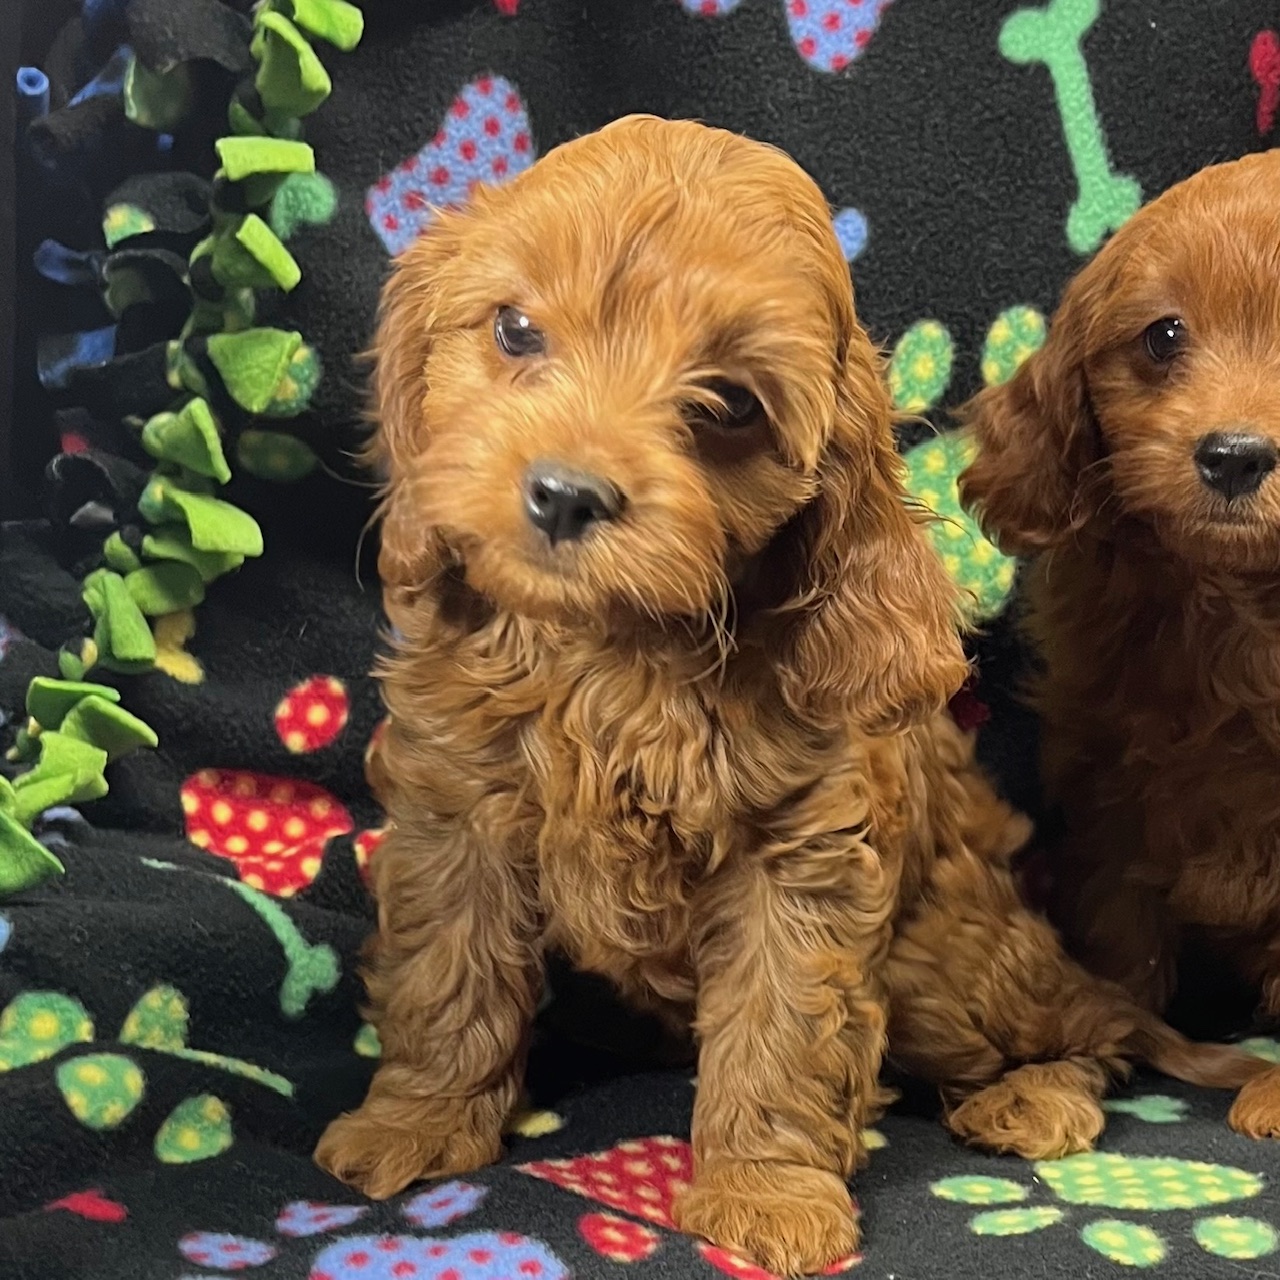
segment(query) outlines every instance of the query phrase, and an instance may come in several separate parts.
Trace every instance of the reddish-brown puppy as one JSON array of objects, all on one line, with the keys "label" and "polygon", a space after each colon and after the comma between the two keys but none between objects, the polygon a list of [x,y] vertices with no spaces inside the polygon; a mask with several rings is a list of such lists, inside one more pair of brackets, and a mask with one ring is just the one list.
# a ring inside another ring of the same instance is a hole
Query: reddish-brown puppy
[{"label": "reddish-brown puppy", "polygon": [[1092,968],[1122,983],[1150,1009],[1163,1009],[1172,992],[1180,937],[1196,929],[1261,987],[1263,1011],[1280,1017],[1280,479],[1275,473],[1280,442],[1280,151],[1206,169],[1142,209],[1070,284],[1045,345],[1007,386],[980,394],[968,411],[981,453],[962,481],[963,494],[1004,549],[1034,557],[1029,574],[1030,630],[1046,664],[1034,692],[1043,719],[1047,786],[1066,814],[1069,830],[1057,872],[1062,919],[1071,941]]},{"label": "reddish-brown puppy", "polygon": [[679,1224],[787,1274],[817,1271],[857,1242],[847,1179],[861,1159],[860,1131],[881,1098],[877,1080],[887,1032],[905,1063],[945,1085],[953,1128],[976,1142],[1043,1155],[1087,1146],[1102,1126],[1097,1096],[1125,1056],[1148,1054],[1192,1075],[1235,1078],[1259,1067],[1225,1050],[1194,1050],[1063,958],[1049,929],[1020,910],[1004,861],[1027,831],[972,770],[968,745],[940,710],[965,673],[949,585],[904,500],[880,360],[855,318],[846,268],[818,187],[776,150],[694,124],[633,117],[551,153],[520,179],[447,214],[401,259],[387,288],[376,346],[377,459],[388,473],[381,563],[395,648],[380,670],[392,721],[376,769],[393,826],[375,864],[380,927],[366,978],[384,1055],[364,1106],[333,1123],[317,1150],[321,1164],[374,1196],[493,1160],[518,1093],[545,948],[555,945],[638,1000],[694,1025],[701,1053],[693,1132],[695,1178],[676,1206]]}]

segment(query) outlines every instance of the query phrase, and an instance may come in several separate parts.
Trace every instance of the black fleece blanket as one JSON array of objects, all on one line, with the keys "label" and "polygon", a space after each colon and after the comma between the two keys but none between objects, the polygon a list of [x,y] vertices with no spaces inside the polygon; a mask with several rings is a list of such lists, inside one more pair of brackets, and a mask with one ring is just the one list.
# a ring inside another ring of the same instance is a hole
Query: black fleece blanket
[{"label": "black fleece blanket", "polygon": [[[1064,280],[1140,202],[1206,163],[1270,145],[1280,91],[1280,11],[1272,0],[1051,0],[1014,19],[1018,0],[369,0],[358,48],[311,40],[333,94],[307,115],[313,64],[277,45],[276,81],[257,92],[249,5],[211,0],[87,0],[82,9],[24,3],[24,55],[48,74],[50,111],[28,94],[17,168],[16,387],[7,415],[12,519],[0,528],[0,734],[21,744],[31,678],[76,675],[111,686],[160,741],[107,766],[108,796],[38,814],[32,829],[66,873],[0,899],[0,1276],[8,1280],[172,1280],[249,1270],[267,1280],[557,1280],[561,1277],[758,1276],[751,1267],[675,1234],[668,1215],[674,1186],[687,1176],[691,1077],[656,1062],[649,1030],[622,1018],[597,988],[557,973],[534,1050],[530,1098],[502,1166],[373,1206],[316,1170],[308,1153],[327,1120],[362,1097],[379,1048],[358,1012],[357,952],[372,917],[363,879],[381,824],[360,765],[381,713],[368,673],[380,624],[370,547],[358,548],[369,496],[349,457],[360,432],[361,349],[388,258],[423,228],[429,203],[464,199],[472,181],[504,181],[557,143],[631,110],[699,117],[785,146],[817,177],[830,199],[866,321],[891,351],[896,402],[946,427],[945,410],[982,383],[1003,379],[1038,342]],[[954,1146],[916,1090],[875,1129],[871,1166],[856,1179],[867,1250],[854,1268],[888,1278],[1109,1275],[1134,1266],[1172,1277],[1268,1276],[1280,1269],[1280,1149],[1231,1135],[1224,1097],[1144,1078],[1116,1098],[1099,1153],[1041,1165],[981,1156]],[[82,583],[104,565],[127,576],[156,520],[144,490],[157,459],[139,444],[141,422],[186,406],[204,384],[232,477],[219,493],[257,523],[265,551],[148,617],[154,655],[126,661],[124,620]],[[217,269],[254,278],[255,324],[303,335],[263,402],[251,394],[270,340],[237,363],[212,359],[240,296],[193,261],[213,222],[246,216],[214,175],[229,108],[260,121],[278,92],[289,94],[321,176],[292,178],[255,209],[301,271],[301,283],[227,257]],[[978,685],[955,704],[1011,798],[1035,812],[1034,729],[1012,696],[1022,662],[1007,616],[1014,571],[961,522],[940,548],[983,608]],[[902,430],[916,492],[948,513],[961,452],[920,425]],[[1218,992],[1194,1009],[1198,1029],[1247,1033],[1249,1006]],[[184,336],[194,299],[215,322]]]}]

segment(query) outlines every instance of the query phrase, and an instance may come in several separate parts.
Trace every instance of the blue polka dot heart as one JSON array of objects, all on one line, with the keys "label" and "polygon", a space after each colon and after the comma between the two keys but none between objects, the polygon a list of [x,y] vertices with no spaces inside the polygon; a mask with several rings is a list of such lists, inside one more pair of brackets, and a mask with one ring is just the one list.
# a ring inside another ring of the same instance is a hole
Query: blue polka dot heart
[{"label": "blue polka dot heart", "polygon": [[[817,71],[837,74],[851,65],[869,45],[878,27],[882,13],[894,0],[783,0],[791,39],[800,56]],[[680,0],[682,7],[691,14],[706,17],[721,17],[736,9],[741,0]]]},{"label": "blue polka dot heart", "polygon": [[438,133],[420,151],[383,176],[366,193],[365,210],[371,226],[392,256],[407,249],[432,219],[432,208],[461,205],[478,184],[501,184],[529,167],[536,156],[526,107],[517,89],[505,77],[481,76],[464,87],[453,102]]}]

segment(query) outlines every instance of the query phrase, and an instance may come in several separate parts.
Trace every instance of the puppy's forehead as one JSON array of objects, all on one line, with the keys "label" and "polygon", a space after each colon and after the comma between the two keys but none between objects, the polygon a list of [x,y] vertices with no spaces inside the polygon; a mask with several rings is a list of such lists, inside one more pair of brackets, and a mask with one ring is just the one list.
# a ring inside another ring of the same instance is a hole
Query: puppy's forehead
[{"label": "puppy's forehead", "polygon": [[1280,152],[1266,152],[1205,169],[1150,203],[1115,239],[1125,245],[1125,266],[1120,283],[1139,288],[1166,290],[1172,301],[1190,310],[1207,308],[1230,299],[1280,303]]},{"label": "puppy's forehead", "polygon": [[693,319],[698,312],[747,316],[765,307],[772,314],[830,320],[830,292],[847,284],[847,269],[836,244],[825,200],[812,180],[788,158],[760,144],[699,126],[655,120],[629,130],[620,124],[556,150],[490,203],[490,229],[502,227],[489,265],[523,283],[535,302],[580,320],[616,317]]}]

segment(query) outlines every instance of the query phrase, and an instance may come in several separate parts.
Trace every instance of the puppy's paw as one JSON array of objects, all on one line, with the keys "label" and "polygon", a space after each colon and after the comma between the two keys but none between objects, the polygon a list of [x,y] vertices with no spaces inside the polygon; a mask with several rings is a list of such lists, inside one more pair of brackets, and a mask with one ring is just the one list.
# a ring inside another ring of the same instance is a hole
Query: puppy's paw
[{"label": "puppy's paw", "polygon": [[1097,1097],[1092,1075],[1070,1063],[1022,1066],[969,1097],[947,1114],[946,1125],[955,1135],[968,1144],[997,1153],[1018,1155],[1030,1160],[1055,1159],[1092,1149],[1105,1126],[1105,1117]]},{"label": "puppy's paw", "polygon": [[434,1114],[429,1117],[403,1116],[397,1119],[381,1114],[386,1105],[366,1104],[357,1111],[340,1116],[330,1124],[318,1143],[314,1156],[317,1165],[376,1201],[390,1197],[417,1180],[473,1171],[496,1160],[500,1152],[499,1135],[478,1132],[464,1112],[452,1117]]},{"label": "puppy's paw", "polygon": [[674,1217],[679,1228],[754,1261],[779,1276],[811,1276],[853,1254],[859,1241],[855,1212],[847,1186],[837,1175],[799,1165],[738,1162],[725,1162],[702,1169],[689,1189],[677,1200]]},{"label": "puppy's paw", "polygon": [[1238,1094],[1228,1115],[1228,1124],[1236,1132],[1255,1139],[1280,1137],[1280,1067],[1275,1067],[1260,1074],[1245,1084]]}]

